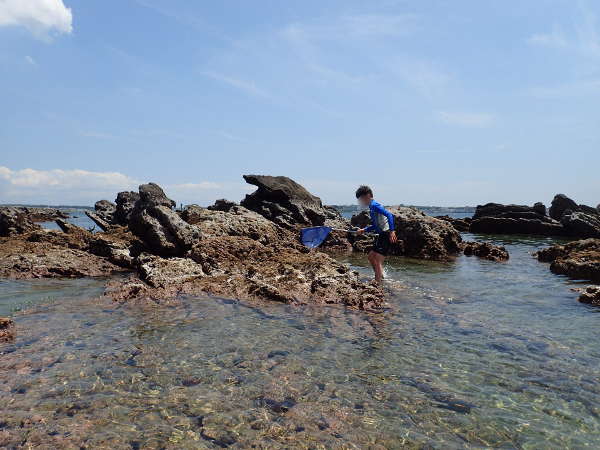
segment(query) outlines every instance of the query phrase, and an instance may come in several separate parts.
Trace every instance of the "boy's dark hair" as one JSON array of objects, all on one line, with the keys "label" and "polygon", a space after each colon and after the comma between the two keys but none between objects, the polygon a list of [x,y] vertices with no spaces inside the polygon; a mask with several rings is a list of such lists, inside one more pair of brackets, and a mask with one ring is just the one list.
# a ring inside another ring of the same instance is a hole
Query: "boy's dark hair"
[{"label": "boy's dark hair", "polygon": [[373,193],[370,187],[365,185],[361,185],[356,191],[356,197],[357,199],[365,195],[368,195],[373,196]]}]

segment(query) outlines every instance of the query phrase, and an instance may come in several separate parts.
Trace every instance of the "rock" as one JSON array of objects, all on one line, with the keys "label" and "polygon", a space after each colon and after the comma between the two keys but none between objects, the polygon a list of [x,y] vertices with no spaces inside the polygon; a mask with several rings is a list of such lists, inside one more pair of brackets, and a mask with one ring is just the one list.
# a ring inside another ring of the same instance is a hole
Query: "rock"
[{"label": "rock", "polygon": [[134,278],[128,280],[112,282],[108,294],[118,300],[127,300],[135,298],[145,298],[168,299],[180,294],[195,294],[206,293],[218,296],[246,300],[266,300],[298,304],[308,303],[327,304],[341,304],[360,309],[376,309],[384,306],[383,293],[380,287],[359,281],[357,273],[323,253],[294,248],[285,242],[266,245],[249,237],[223,235],[205,237],[196,243],[189,254],[191,258],[173,258],[165,259],[147,255],[140,256],[140,276],[149,284],[141,283]]},{"label": "rock", "polygon": [[136,259],[136,263],[139,269],[140,278],[145,281],[151,286],[157,288],[166,288],[195,280],[205,275],[200,265],[188,258],[170,258],[166,259],[148,254],[142,254]]},{"label": "rock", "polygon": [[583,207],[578,211],[573,212],[566,210],[561,219],[561,223],[565,229],[567,234],[571,236],[585,238],[600,238],[600,215],[583,212]]},{"label": "rock", "polygon": [[371,221],[370,216],[368,211],[361,211],[360,213],[356,214],[351,217],[350,222],[351,226],[359,228],[364,228],[371,224]]},{"label": "rock", "polygon": [[566,275],[572,278],[590,280],[594,282],[600,282],[600,239],[586,239],[568,243],[564,245],[555,245],[537,252],[536,255],[539,261],[551,263],[550,268],[553,273]]},{"label": "rock", "polygon": [[132,269],[137,267],[136,263],[134,259],[147,249],[141,241],[127,229],[123,227],[113,227],[109,232],[92,234],[88,243],[87,251],[95,255],[107,258],[111,262],[120,267]]},{"label": "rock", "polygon": [[[484,205],[478,205],[472,218],[475,220],[485,217],[534,217],[539,215],[535,207],[531,207],[524,205],[513,205],[515,204],[506,205],[495,203],[488,203]],[[536,215],[534,216],[527,213],[532,213]]]},{"label": "rock", "polygon": [[238,206],[237,203],[224,199],[217,199],[214,204],[208,207],[207,209],[217,211],[222,211],[227,212],[232,208],[235,206]]},{"label": "rock", "polygon": [[281,226],[288,228],[296,228],[300,226],[314,226],[331,225],[343,227],[347,224],[336,209],[324,206],[319,198],[310,193],[302,186],[289,178],[282,176],[244,175],[245,182],[259,187],[255,192],[246,196],[241,205],[264,216]]},{"label": "rock", "polygon": [[442,216],[436,216],[437,219],[446,221],[453,225],[455,229],[461,232],[469,232],[472,219],[468,217],[466,218],[454,218],[447,215]]},{"label": "rock", "polygon": [[100,229],[104,231],[108,231],[111,227],[111,223],[107,221],[99,215],[93,212],[89,211],[85,211],[85,213]]},{"label": "rock", "polygon": [[15,207],[10,207],[24,214],[27,218],[33,222],[47,222],[55,220],[60,218],[64,219],[70,217],[67,213],[60,210],[56,208],[42,207],[14,206]]},{"label": "rock", "polygon": [[[16,279],[41,278],[70,278],[106,276],[123,270],[105,259],[91,254],[83,250],[75,248],[70,248],[43,239],[42,236],[55,237],[61,234],[66,238],[79,240],[79,236],[74,238],[66,233],[53,233],[41,232],[36,235],[0,238],[0,277]],[[31,240],[32,236],[40,240]]]},{"label": "rock", "polygon": [[136,203],[140,198],[140,196],[137,192],[129,191],[125,191],[117,193],[116,204],[116,208],[115,212],[113,216],[113,223],[121,225],[128,225],[131,213],[133,210]]},{"label": "rock", "polygon": [[266,245],[278,245],[284,242],[296,247],[297,238],[295,233],[281,227],[257,213],[239,205],[232,206],[227,212],[219,210],[205,208],[195,205],[188,205],[180,216],[188,223],[196,226],[203,236],[242,236],[256,240]]},{"label": "rock", "polygon": [[477,242],[467,241],[462,244],[463,253],[467,256],[475,256],[492,261],[507,261],[509,258],[509,254],[505,247],[497,246],[487,242]]},{"label": "rock", "polygon": [[[398,239],[398,244],[392,245],[390,254],[408,256],[417,258],[437,260],[446,260],[459,253],[462,239],[459,232],[448,222],[429,216],[417,209],[405,207],[389,208],[389,211],[394,215],[396,232]],[[370,250],[373,239],[365,236],[352,236],[351,240],[353,247],[356,251],[366,251]],[[355,215],[351,220],[351,224],[362,228],[371,222],[367,213],[362,211],[359,215]]]},{"label": "rock", "polygon": [[11,207],[0,207],[0,236],[10,236],[27,233],[41,229],[41,227],[32,221],[23,210]]},{"label": "rock", "polygon": [[129,222],[129,229],[144,242],[151,252],[160,256],[183,256],[201,236],[199,229],[183,220],[173,209],[175,202],[167,197],[161,187],[153,183],[140,185],[140,197],[130,215]]},{"label": "rock", "polygon": [[550,217],[556,220],[560,221],[563,215],[566,210],[577,211],[578,205],[571,199],[563,194],[557,194],[552,201],[551,206],[549,210]]},{"label": "rock", "polygon": [[594,306],[600,306],[600,286],[589,286],[580,294],[579,301],[583,303],[590,304]]},{"label": "rock", "polygon": [[537,203],[532,207],[524,205],[505,205],[494,203],[487,203],[489,204],[477,206],[477,208],[470,226],[470,231],[474,233],[493,234],[529,234],[549,236],[556,236],[565,235],[566,232],[561,223],[545,215],[545,207],[542,203]]},{"label": "rock", "polygon": [[161,256],[183,256],[201,236],[200,232],[197,227],[186,222],[173,210],[164,206],[151,206],[144,208],[138,208],[136,205],[135,211],[131,214],[129,227],[131,231],[143,241],[152,253]]},{"label": "rock", "polygon": [[14,340],[16,334],[15,327],[13,320],[8,318],[4,318],[0,317],[0,343],[10,342]]},{"label": "rock", "polygon": [[108,223],[112,223],[114,219],[114,216],[116,212],[116,205],[108,200],[100,200],[95,203],[94,207],[95,213],[99,218]]},{"label": "rock", "polygon": [[536,202],[533,206],[533,208],[534,212],[535,212],[542,216],[546,216],[547,214],[547,209],[545,205],[541,202]]}]

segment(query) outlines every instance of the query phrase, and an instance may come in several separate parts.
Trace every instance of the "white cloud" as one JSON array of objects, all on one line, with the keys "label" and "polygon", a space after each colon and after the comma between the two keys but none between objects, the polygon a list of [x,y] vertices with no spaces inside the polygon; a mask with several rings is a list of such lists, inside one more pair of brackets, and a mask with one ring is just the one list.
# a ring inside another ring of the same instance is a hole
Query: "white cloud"
[{"label": "white cloud", "polygon": [[72,28],[72,13],[70,9],[66,7],[62,0],[0,0],[0,26],[20,26],[24,27],[38,37],[45,37],[51,32],[71,34]]},{"label": "white cloud", "polygon": [[13,170],[4,166],[0,166],[0,199],[4,203],[52,204],[70,204],[93,205],[95,201],[102,199],[114,200],[118,191],[131,190],[137,191],[139,185],[149,181],[154,181],[163,187],[167,195],[179,202],[205,204],[210,204],[217,198],[227,197],[237,200],[247,191],[245,183],[218,183],[210,181],[203,181],[172,184],[164,183],[159,180],[139,180],[119,172],[103,172],[74,169],[66,170],[62,169],[44,170],[31,169]]},{"label": "white cloud", "polygon": [[33,66],[37,66],[37,63],[31,56],[27,55],[25,57],[25,61],[29,64]]},{"label": "white cloud", "polygon": [[557,48],[565,48],[569,46],[567,39],[565,35],[562,31],[555,27],[551,33],[540,33],[532,35],[528,40],[529,44]]},{"label": "white cloud", "polygon": [[439,111],[435,114],[437,118],[446,124],[467,127],[480,128],[490,126],[494,120],[494,116],[487,113],[477,113],[449,111]]}]

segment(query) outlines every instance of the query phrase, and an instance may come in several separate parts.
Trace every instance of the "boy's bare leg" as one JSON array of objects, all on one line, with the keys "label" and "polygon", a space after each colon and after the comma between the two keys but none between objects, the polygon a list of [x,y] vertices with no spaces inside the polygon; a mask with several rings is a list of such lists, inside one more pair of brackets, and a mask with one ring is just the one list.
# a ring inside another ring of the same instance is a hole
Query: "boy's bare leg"
[{"label": "boy's bare leg", "polygon": [[375,280],[378,284],[383,280],[383,264],[385,257],[377,252],[369,251],[368,258],[374,270],[375,274]]}]

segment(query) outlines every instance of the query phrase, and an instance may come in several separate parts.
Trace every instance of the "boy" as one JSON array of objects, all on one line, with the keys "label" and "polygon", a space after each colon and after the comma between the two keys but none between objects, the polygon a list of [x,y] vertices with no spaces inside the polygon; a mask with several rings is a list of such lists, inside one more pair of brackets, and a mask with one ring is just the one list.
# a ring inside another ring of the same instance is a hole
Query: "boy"
[{"label": "boy", "polygon": [[388,253],[390,245],[397,242],[397,238],[394,226],[394,216],[379,203],[373,199],[373,193],[370,187],[363,185],[358,188],[356,192],[356,197],[360,205],[369,208],[371,220],[371,225],[356,232],[359,234],[375,231],[377,234],[373,248],[368,254],[368,259],[374,269],[376,282],[381,283],[383,276],[383,264],[385,257]]}]

